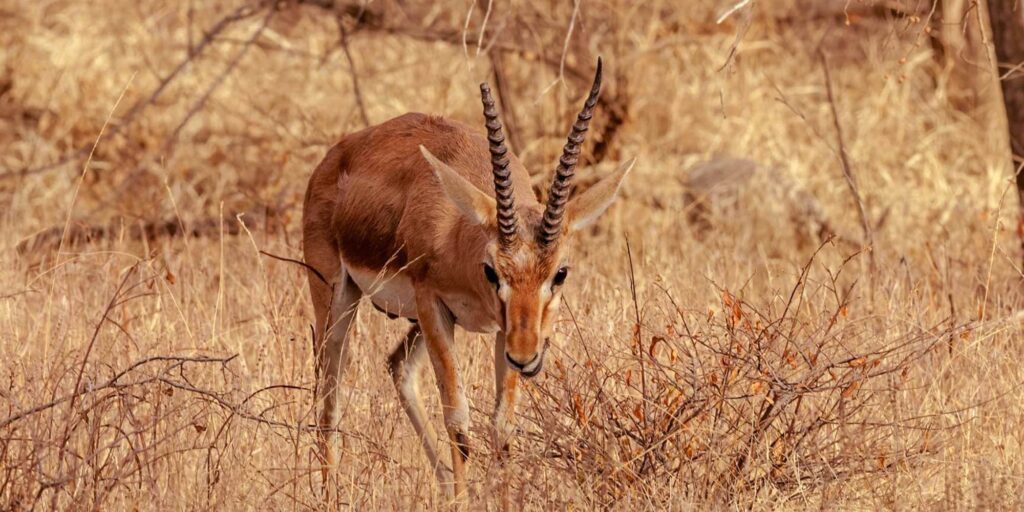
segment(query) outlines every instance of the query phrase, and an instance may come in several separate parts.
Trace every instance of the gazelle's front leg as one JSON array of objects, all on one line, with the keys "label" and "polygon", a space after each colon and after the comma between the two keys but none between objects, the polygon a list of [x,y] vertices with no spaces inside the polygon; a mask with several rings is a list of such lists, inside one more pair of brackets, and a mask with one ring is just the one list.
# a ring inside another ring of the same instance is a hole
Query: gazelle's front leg
[{"label": "gazelle's front leg", "polygon": [[510,370],[506,362],[505,337],[504,332],[500,332],[496,335],[494,352],[495,372],[495,410],[494,414],[495,442],[500,458],[504,459],[508,454],[510,441],[515,429],[514,419],[516,403],[518,398],[520,373]]},{"label": "gazelle's front leg", "polygon": [[464,390],[458,370],[454,349],[454,318],[446,306],[434,295],[426,291],[417,290],[417,311],[421,328],[435,373],[435,377],[440,391],[444,421],[451,445],[454,497],[458,499],[464,497],[467,489],[465,470],[466,460],[469,454],[467,434],[469,423],[469,412]]},{"label": "gazelle's front leg", "polygon": [[436,445],[437,435],[430,423],[421,398],[418,379],[420,371],[427,359],[427,351],[420,326],[415,323],[389,357],[389,368],[401,402],[420,439],[429,461],[434,468],[439,480],[449,478],[449,468],[439,458]]}]

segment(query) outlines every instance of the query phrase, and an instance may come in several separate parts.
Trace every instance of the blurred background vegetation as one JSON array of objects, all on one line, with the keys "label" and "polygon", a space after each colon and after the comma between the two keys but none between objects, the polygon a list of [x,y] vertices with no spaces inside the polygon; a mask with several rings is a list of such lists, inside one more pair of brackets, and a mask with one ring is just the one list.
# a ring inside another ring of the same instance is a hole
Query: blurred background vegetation
[{"label": "blurred background vegetation", "polygon": [[[485,79],[495,87],[512,145],[543,191],[599,54],[608,79],[584,154],[581,188],[633,155],[640,160],[618,204],[584,239],[551,369],[530,386],[512,467],[497,469],[487,447],[491,358],[485,338],[459,334],[474,418],[473,497],[482,507],[500,508],[499,495],[530,509],[847,508],[1019,509],[1024,466],[1021,442],[1021,257],[1016,174],[1021,152],[1021,7],[1012,1],[753,0],[745,1],[487,0],[442,3],[414,0],[156,1],[1,1],[0,14],[0,361],[0,508],[196,509],[323,508],[313,456],[309,305],[302,269],[260,254],[300,257],[300,205],[310,171],[340,136],[410,111],[442,114],[483,128],[477,85]],[[371,509],[443,507],[384,369],[384,356],[404,330],[366,308],[359,317],[355,367],[347,377],[345,505]]]}]

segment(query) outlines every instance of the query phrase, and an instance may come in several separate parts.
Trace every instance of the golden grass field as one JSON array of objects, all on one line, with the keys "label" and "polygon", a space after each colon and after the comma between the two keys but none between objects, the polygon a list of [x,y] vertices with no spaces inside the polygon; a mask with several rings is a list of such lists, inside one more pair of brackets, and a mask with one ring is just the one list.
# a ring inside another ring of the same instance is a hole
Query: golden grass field
[{"label": "golden grass field", "polygon": [[[546,371],[528,385],[519,409],[519,434],[508,467],[498,467],[489,442],[493,368],[490,338],[458,332],[460,362],[472,409],[469,509],[591,510],[801,509],[1020,509],[1024,481],[1021,256],[1015,229],[1017,206],[1003,128],[979,106],[954,105],[959,93],[928,45],[927,19],[889,15],[816,16],[813,2],[761,1],[733,60],[723,69],[740,25],[738,16],[716,26],[717,2],[584,0],[574,19],[572,2],[504,1],[490,23],[500,36],[500,14],[535,19],[534,32],[508,30],[508,40],[536,51],[511,52],[505,61],[523,145],[516,151],[541,181],[548,179],[584,88],[558,73],[570,19],[575,21],[565,62],[588,72],[600,53],[630,113],[605,161],[578,171],[583,180],[610,171],[620,159],[639,157],[619,201],[581,241]],[[312,5],[257,6],[225,27],[164,88],[158,88],[211,28],[245,2],[3,0],[0,14],[0,510],[184,510],[433,509],[447,505],[387,375],[386,356],[407,327],[363,305],[357,321],[353,363],[344,379],[339,503],[324,503],[315,457],[311,312],[304,270],[259,252],[301,259],[301,202],[308,176],[334,140],[363,126],[349,64],[331,11]],[[466,37],[466,45],[353,28],[346,38],[367,119],[374,124],[409,111],[435,112],[482,127],[477,83],[491,79],[486,38]],[[391,19],[410,30],[442,23],[476,35],[484,21],[482,8],[467,17],[471,2],[407,2]],[[861,218],[844,177],[818,44],[827,55],[837,114],[874,243],[866,252]],[[729,158],[758,162],[750,178],[694,191],[694,167]],[[149,222],[201,227],[191,236],[138,236]],[[72,235],[85,226],[104,226],[88,243]],[[424,386],[436,425],[441,423],[436,395]]]}]

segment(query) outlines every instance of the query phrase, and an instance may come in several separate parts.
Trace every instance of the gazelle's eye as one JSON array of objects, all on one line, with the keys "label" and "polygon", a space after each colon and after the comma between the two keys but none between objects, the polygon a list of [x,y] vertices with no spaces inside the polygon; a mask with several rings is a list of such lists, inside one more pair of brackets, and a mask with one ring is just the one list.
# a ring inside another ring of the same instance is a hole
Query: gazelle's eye
[{"label": "gazelle's eye", "polygon": [[553,287],[561,286],[564,282],[567,276],[568,272],[568,267],[561,267],[555,274],[552,280]]},{"label": "gazelle's eye", "polygon": [[484,273],[486,278],[496,289],[499,285],[499,278],[496,272],[492,266],[486,263],[483,264],[484,269]]}]

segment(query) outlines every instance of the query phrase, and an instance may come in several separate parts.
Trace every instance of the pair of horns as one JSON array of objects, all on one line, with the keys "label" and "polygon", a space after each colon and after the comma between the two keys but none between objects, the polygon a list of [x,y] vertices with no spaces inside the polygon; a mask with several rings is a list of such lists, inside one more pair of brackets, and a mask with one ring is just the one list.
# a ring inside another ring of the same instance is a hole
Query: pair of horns
[{"label": "pair of horns", "polygon": [[[599,96],[602,77],[602,60],[598,58],[594,80],[588,96],[571,129],[555,172],[543,217],[537,236],[540,243],[545,246],[553,245],[559,237],[563,218],[581,148]],[[514,207],[513,187],[509,167],[509,158],[502,127],[489,86],[483,82],[480,87],[491,157],[497,207],[497,220],[500,242],[504,247],[514,244],[518,223]]]}]

